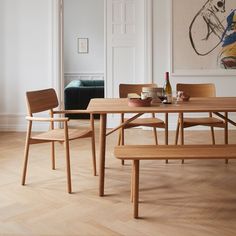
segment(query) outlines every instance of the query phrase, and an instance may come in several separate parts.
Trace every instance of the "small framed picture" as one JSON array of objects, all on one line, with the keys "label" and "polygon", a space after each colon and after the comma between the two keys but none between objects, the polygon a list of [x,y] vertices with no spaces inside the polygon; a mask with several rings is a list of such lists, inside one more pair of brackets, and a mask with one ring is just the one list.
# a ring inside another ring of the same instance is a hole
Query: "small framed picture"
[{"label": "small framed picture", "polygon": [[77,41],[78,45],[78,53],[88,53],[88,38],[78,38],[78,43]]}]

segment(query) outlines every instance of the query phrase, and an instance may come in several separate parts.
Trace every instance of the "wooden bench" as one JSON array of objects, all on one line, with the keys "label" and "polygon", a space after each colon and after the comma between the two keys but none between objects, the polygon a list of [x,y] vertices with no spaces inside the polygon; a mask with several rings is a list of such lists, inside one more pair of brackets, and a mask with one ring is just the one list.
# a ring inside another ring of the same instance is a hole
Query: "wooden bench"
[{"label": "wooden bench", "polygon": [[236,145],[230,145],[185,145],[184,146],[178,145],[161,145],[157,146],[153,145],[134,145],[116,146],[114,150],[114,154],[116,158],[123,160],[133,160],[132,176],[131,187],[131,193],[133,200],[133,204],[134,208],[133,213],[134,218],[138,218],[138,212],[139,190],[139,164],[140,160],[155,160],[188,159],[236,159]]}]

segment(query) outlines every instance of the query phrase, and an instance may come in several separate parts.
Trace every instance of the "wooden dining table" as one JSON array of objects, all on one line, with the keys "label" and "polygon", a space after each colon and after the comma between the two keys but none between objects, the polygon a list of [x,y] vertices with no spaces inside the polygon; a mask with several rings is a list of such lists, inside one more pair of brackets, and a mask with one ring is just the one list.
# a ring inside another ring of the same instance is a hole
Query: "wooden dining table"
[{"label": "wooden dining table", "polygon": [[[225,120],[226,122],[236,126],[236,124],[233,120],[228,117],[228,113],[232,112],[236,112],[236,97],[210,97],[208,98],[192,98],[188,101],[184,102],[179,102],[171,104],[164,104],[160,103],[145,107],[134,107],[128,106],[128,99],[116,98],[99,98],[91,99],[87,109],[91,113],[96,114],[100,114],[99,154],[99,196],[104,196],[105,172],[106,143],[106,136],[114,132],[123,126],[126,123],[121,124],[117,127],[108,132],[107,131],[107,114],[115,114],[130,113],[135,114],[126,122],[129,122],[146,113],[164,113],[165,115],[166,128],[168,131],[168,115],[171,113],[179,113],[181,121],[183,119],[184,113],[191,113],[212,112],[217,116]],[[183,144],[183,125],[180,129],[181,135],[181,144]],[[167,137],[168,140],[168,134]]]}]

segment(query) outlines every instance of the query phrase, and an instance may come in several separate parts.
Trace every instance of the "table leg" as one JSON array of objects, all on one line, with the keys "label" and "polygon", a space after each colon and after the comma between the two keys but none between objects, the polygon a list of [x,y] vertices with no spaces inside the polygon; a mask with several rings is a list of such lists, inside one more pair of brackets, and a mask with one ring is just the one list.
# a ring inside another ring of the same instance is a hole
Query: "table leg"
[{"label": "table leg", "polygon": [[228,118],[228,112],[225,112],[225,116],[226,118],[225,123],[224,136],[225,140],[224,138],[225,141],[225,144],[228,144],[228,120],[227,122]]},{"label": "table leg", "polygon": [[[224,137],[225,144],[228,144],[228,120],[227,122],[228,116],[228,112],[225,112],[225,116],[226,118],[225,122]],[[228,164],[228,159],[225,159],[225,164]]]},{"label": "table leg", "polygon": [[104,190],[105,172],[105,159],[106,141],[106,122],[107,118],[106,114],[101,114],[100,117],[100,136],[99,138],[100,142],[99,165],[99,196],[104,196]]},{"label": "table leg", "polygon": [[180,133],[181,141],[181,145],[184,145],[184,134],[183,119],[183,113],[181,113],[179,114],[180,122]]},{"label": "table leg", "polygon": [[133,164],[134,166],[134,183],[131,183],[134,185],[133,189],[134,193],[133,200],[134,211],[133,214],[134,218],[138,218],[138,212],[139,196],[139,160],[134,160]]},{"label": "table leg", "polygon": [[[168,113],[165,113],[165,145],[168,145]],[[166,165],[168,163],[168,159],[166,159]]]},{"label": "table leg", "polygon": [[[184,134],[183,119],[183,113],[179,113],[180,125],[180,132],[181,136],[180,134],[181,140],[181,145],[184,145]],[[184,163],[184,159],[182,159],[182,165]]]},{"label": "table leg", "polygon": [[168,113],[165,113],[165,145],[168,145]]}]

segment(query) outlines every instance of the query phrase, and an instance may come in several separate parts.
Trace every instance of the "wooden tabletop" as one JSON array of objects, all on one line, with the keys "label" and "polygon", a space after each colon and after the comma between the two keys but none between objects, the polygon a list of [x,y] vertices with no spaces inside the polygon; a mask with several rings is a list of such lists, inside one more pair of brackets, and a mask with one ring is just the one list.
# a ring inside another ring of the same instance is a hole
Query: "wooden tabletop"
[{"label": "wooden tabletop", "polygon": [[97,113],[101,114],[114,113],[149,113],[153,112],[160,113],[165,113],[188,112],[236,112],[236,97],[213,97],[211,98],[190,98],[190,100],[186,102],[179,102],[176,104],[162,104],[160,103],[152,105],[149,107],[132,107],[128,106],[128,99],[114,98],[99,98],[91,99],[89,104],[87,110],[95,114]]}]

